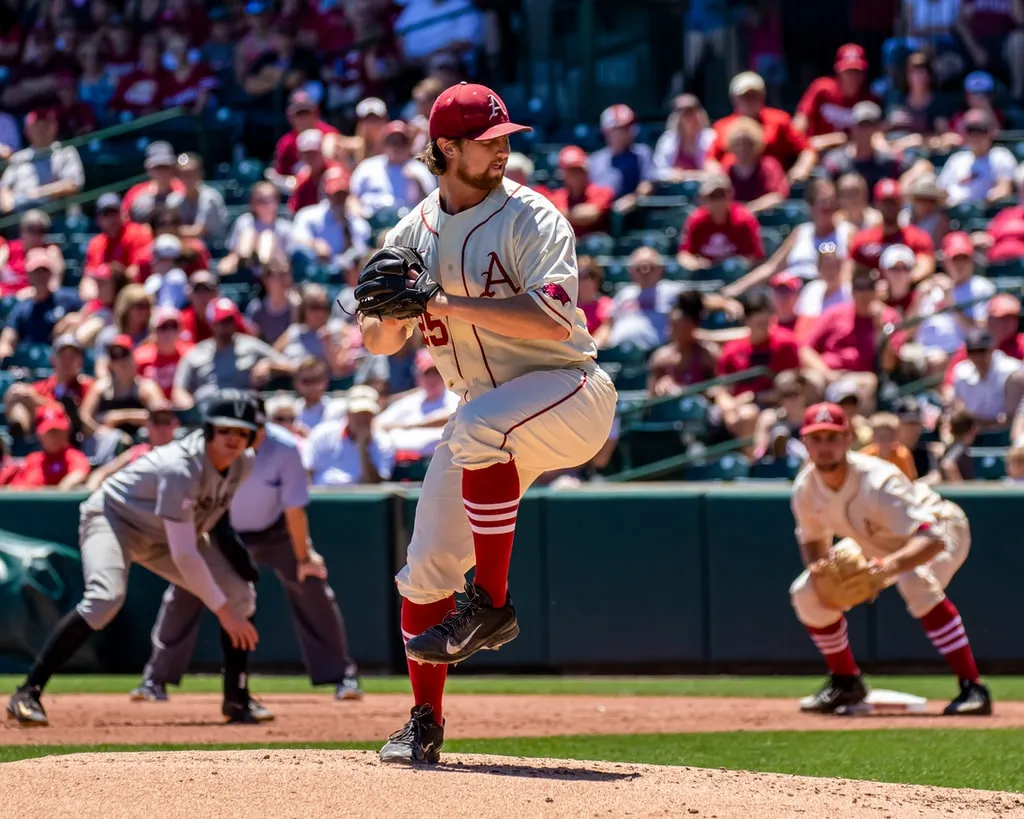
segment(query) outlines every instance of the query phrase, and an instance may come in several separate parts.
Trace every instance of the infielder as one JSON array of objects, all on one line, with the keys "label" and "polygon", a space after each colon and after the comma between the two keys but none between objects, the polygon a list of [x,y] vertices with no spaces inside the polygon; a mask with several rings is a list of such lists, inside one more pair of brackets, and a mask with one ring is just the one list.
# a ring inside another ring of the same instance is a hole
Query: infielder
[{"label": "infielder", "polygon": [[225,657],[223,714],[228,722],[251,723],[273,718],[249,693],[247,685],[248,656],[259,638],[250,620],[255,608],[255,588],[238,574],[224,554],[210,544],[206,534],[228,508],[236,490],[252,469],[253,454],[249,449],[258,428],[258,406],[245,393],[225,390],[214,397],[206,409],[204,428],[146,454],[106,480],[81,506],[79,538],[85,583],[84,599],[60,621],[23,683],[9,699],[8,714],[23,725],[48,725],[48,719],[40,701],[41,691],[53,674],[96,632],[108,626],[123,605],[130,566],[134,562],[195,594],[219,618]]},{"label": "infielder", "polygon": [[[380,754],[384,762],[438,762],[443,739],[442,699],[448,664],[461,662],[482,649],[497,649],[520,632],[506,585],[520,496],[540,474],[589,462],[608,438],[618,397],[609,378],[595,363],[596,349],[577,304],[578,279],[574,233],[568,222],[545,197],[504,177],[510,134],[531,129],[510,122],[503,100],[485,86],[462,83],[445,90],[434,103],[429,122],[429,142],[422,158],[440,185],[387,235],[385,247],[368,260],[355,293],[364,343],[372,353],[390,355],[402,348],[416,323],[446,385],[463,398],[433,456],[423,484],[406,565],[395,578],[402,600],[401,624],[415,704],[409,722],[389,739]],[[454,593],[465,586],[469,599],[456,609]],[[465,573],[475,565],[474,584],[465,584]]]},{"label": "infielder", "polygon": [[[314,685],[333,683],[337,700],[361,699],[356,665],[349,651],[346,629],[333,591],[327,582],[326,565],[311,543],[306,508],[309,502],[308,481],[295,438],[281,426],[268,424],[257,432],[253,447],[256,453],[253,470],[235,495],[230,508],[230,524],[257,563],[273,569],[284,587],[293,623],[300,642],[302,656]],[[177,585],[167,587],[152,633],[152,653],[144,671],[142,684],[131,693],[132,700],[167,701],[166,684],[179,684],[193,654],[204,605],[197,596]]]},{"label": "infielder", "polygon": [[[911,616],[919,620],[929,639],[959,679],[960,693],[943,711],[948,715],[991,715],[991,695],[981,681],[960,614],[944,592],[970,550],[969,522],[961,508],[941,497],[925,484],[912,482],[897,466],[878,458],[851,452],[851,426],[842,408],[830,403],[812,405],[806,412],[800,434],[810,460],[794,481],[792,502],[797,538],[805,569],[789,588],[797,618],[807,629],[831,671],[831,679],[803,710],[824,713],[861,703],[868,693],[849,645],[844,611],[875,596],[890,584],[897,586]],[[843,539],[833,547],[834,534]]]}]

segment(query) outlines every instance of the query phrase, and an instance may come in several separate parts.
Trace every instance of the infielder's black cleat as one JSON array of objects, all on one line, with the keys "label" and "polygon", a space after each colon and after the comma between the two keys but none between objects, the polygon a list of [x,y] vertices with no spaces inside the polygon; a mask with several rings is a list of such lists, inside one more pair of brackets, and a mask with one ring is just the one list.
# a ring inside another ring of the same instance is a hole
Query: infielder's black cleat
[{"label": "infielder's black cleat", "polygon": [[450,664],[462,662],[481,650],[495,650],[517,637],[519,632],[515,609],[511,597],[507,597],[506,604],[500,608],[492,607],[490,598],[484,590],[472,584],[466,584],[467,600],[460,603],[456,611],[447,615],[441,623],[410,639],[406,645],[406,655],[413,660],[434,664]]},{"label": "infielder's black cleat", "polygon": [[861,676],[839,675],[832,675],[827,684],[806,704],[801,706],[801,712],[831,714],[842,708],[861,704],[867,698],[868,690]]},{"label": "infielder's black cleat", "polygon": [[444,727],[435,721],[432,706],[426,704],[412,707],[410,719],[403,728],[390,735],[389,739],[380,752],[380,761],[387,763],[421,763],[436,764],[439,760],[444,737]]},{"label": "infielder's black cleat", "polygon": [[40,702],[41,690],[38,686],[20,686],[10,698],[7,708],[9,718],[17,720],[19,724],[30,727],[37,726],[45,726],[49,725],[47,716]]},{"label": "infielder's black cleat", "polygon": [[141,684],[130,692],[130,700],[137,702],[145,701],[152,702],[164,702],[169,701],[169,696],[164,685],[160,683],[149,680],[144,680]]},{"label": "infielder's black cleat", "polygon": [[246,700],[237,702],[225,701],[222,706],[222,713],[227,724],[257,724],[274,720],[276,716],[256,699],[250,697]]},{"label": "infielder's black cleat", "polygon": [[944,715],[983,716],[987,716],[993,713],[991,694],[986,686],[978,682],[973,682],[966,680],[960,680],[961,693],[944,709]]}]

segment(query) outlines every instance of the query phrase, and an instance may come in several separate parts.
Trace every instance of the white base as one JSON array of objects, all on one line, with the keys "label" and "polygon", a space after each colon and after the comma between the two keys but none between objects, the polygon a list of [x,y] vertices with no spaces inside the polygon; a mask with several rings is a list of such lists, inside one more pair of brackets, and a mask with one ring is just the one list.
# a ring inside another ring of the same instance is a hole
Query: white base
[{"label": "white base", "polygon": [[[878,713],[921,713],[926,710],[927,702],[925,698],[903,692],[881,689],[876,689],[870,691],[865,701],[858,705],[839,708],[836,713],[842,715],[858,715]],[[801,707],[808,705],[814,696],[807,696],[800,701]]]}]

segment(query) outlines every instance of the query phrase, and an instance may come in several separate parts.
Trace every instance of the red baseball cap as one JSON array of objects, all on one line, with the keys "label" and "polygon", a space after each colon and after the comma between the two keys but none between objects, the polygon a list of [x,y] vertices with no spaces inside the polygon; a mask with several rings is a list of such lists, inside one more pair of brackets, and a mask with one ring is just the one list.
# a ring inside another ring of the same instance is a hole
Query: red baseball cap
[{"label": "red baseball cap", "polygon": [[39,408],[36,412],[36,430],[37,434],[41,435],[53,430],[70,430],[71,426],[70,420],[66,412],[62,406],[54,404],[49,404]]},{"label": "red baseball cap", "polygon": [[828,431],[845,432],[850,430],[849,422],[845,413],[839,406],[833,403],[822,402],[811,406],[806,410],[800,431],[800,435],[805,435],[819,431]]},{"label": "red baseball cap", "polygon": [[946,235],[942,243],[942,250],[945,257],[950,258],[963,255],[973,256],[974,252],[974,247],[970,238],[966,232],[960,231],[956,231]]},{"label": "red baseball cap", "polygon": [[57,113],[55,109],[51,108],[38,108],[31,111],[26,115],[25,122],[25,127],[29,127],[40,121],[55,121],[57,118]]},{"label": "red baseball cap", "polygon": [[990,317],[996,318],[1009,317],[1007,316],[1019,317],[1021,312],[1021,305],[1018,299],[1009,293],[1003,293],[993,296],[989,301],[987,310]]},{"label": "red baseball cap", "polygon": [[901,195],[898,181],[893,179],[881,179],[874,187],[873,193],[875,201],[895,199],[899,199]]},{"label": "red baseball cap", "polygon": [[860,45],[851,43],[841,46],[837,51],[835,61],[835,68],[836,72],[848,70],[858,70],[863,71],[867,69],[868,65],[864,50]]},{"label": "red baseball cap", "polygon": [[106,345],[108,349],[111,348],[122,348],[129,351],[134,350],[134,343],[131,337],[126,334],[118,334]]},{"label": "red baseball cap", "polygon": [[520,132],[531,132],[532,128],[511,122],[505,105],[496,92],[483,85],[462,82],[443,91],[434,102],[429,119],[429,136],[432,140],[440,138],[462,138],[477,141],[485,141]]},{"label": "red baseball cap", "polygon": [[558,166],[560,169],[577,168],[587,168],[588,164],[588,157],[586,152],[580,147],[573,145],[568,145],[561,150],[558,157]]},{"label": "red baseball cap", "polygon": [[782,288],[791,290],[795,292],[800,290],[802,285],[802,281],[800,277],[786,271],[782,271],[771,278],[769,283],[772,288]]},{"label": "red baseball cap", "polygon": [[335,166],[330,168],[324,172],[322,179],[324,192],[328,195],[332,195],[342,191],[349,192],[350,188],[350,175],[346,169],[339,166]]},{"label": "red baseball cap", "polygon": [[51,273],[57,272],[57,266],[53,257],[49,251],[45,248],[40,247],[30,249],[25,255],[24,268],[27,273],[37,270],[44,269]]},{"label": "red baseball cap", "polygon": [[383,127],[382,138],[394,135],[400,135],[409,140],[408,128],[407,124],[402,120],[394,120],[389,122]]},{"label": "red baseball cap", "polygon": [[237,306],[231,299],[224,297],[220,297],[210,302],[207,311],[207,319],[209,324],[215,324],[228,319],[233,319],[240,314]]},{"label": "red baseball cap", "polygon": [[416,354],[414,361],[415,371],[420,374],[425,373],[432,369],[437,369],[437,365],[435,364],[431,355],[427,349],[419,349]]}]

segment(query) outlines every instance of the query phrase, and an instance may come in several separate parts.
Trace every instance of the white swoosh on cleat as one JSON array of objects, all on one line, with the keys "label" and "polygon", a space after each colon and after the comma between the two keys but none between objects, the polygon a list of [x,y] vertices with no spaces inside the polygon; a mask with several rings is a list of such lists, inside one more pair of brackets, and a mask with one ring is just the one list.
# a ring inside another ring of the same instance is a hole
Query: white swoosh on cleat
[{"label": "white swoosh on cleat", "polygon": [[477,626],[461,643],[453,644],[449,638],[446,644],[446,650],[449,655],[455,654],[463,650],[472,639],[477,631],[479,630],[480,626]]}]

